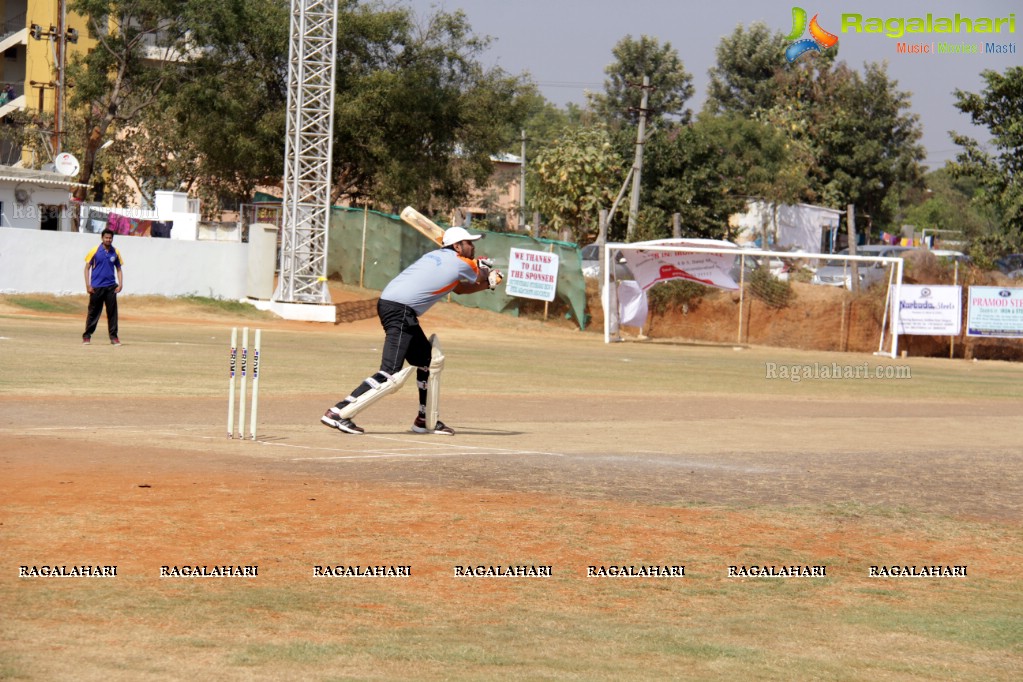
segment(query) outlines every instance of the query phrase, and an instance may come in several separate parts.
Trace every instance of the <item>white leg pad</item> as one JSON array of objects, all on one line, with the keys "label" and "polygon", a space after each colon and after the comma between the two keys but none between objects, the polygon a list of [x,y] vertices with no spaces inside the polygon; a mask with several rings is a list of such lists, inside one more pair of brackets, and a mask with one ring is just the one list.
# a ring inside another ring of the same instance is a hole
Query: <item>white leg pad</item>
[{"label": "white leg pad", "polygon": [[429,376],[427,384],[426,427],[431,431],[435,429],[438,420],[439,412],[440,378],[443,369],[445,357],[440,346],[438,337],[435,333],[430,339],[432,347],[431,361],[429,367]]},{"label": "white leg pad", "polygon": [[350,419],[368,407],[384,397],[399,390],[416,368],[409,365],[384,381],[360,396],[340,410],[340,417]]}]

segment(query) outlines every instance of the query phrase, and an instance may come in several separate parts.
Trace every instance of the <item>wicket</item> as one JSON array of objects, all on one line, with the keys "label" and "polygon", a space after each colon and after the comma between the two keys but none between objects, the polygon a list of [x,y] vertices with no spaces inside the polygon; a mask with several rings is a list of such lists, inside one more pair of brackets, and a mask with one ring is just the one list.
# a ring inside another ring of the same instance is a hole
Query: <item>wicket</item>
[{"label": "wicket", "polygon": [[[233,327],[231,333],[229,364],[229,378],[227,428],[227,437],[233,439],[235,435],[235,424],[234,420],[236,395],[235,380],[238,355],[238,327]],[[241,440],[246,438],[245,428],[246,410],[248,348],[249,350],[249,327],[243,327],[242,332],[240,375],[240,396],[238,414],[238,435]],[[261,330],[255,329],[252,362],[251,411],[249,417],[249,438],[256,440]]]}]

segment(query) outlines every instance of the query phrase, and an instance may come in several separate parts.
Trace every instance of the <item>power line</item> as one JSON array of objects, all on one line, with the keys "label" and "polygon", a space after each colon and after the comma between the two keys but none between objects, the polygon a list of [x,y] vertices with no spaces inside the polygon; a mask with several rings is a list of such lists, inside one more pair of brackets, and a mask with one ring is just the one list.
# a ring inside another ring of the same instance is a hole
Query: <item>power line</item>
[{"label": "power line", "polygon": [[604,83],[600,82],[572,81],[535,81],[535,84],[540,86],[557,87],[581,87],[588,86],[603,87]]}]

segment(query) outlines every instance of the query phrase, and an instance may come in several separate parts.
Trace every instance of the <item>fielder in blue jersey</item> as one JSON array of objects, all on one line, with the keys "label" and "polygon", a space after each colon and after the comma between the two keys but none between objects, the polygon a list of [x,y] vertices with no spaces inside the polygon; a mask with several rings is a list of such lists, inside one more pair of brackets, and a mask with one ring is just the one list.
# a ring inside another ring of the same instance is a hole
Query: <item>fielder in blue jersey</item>
[{"label": "fielder in blue jersey", "polygon": [[378,316],[385,333],[380,370],[360,383],[348,396],[329,409],[320,420],[324,425],[351,434],[365,433],[350,418],[377,393],[385,394],[399,388],[408,372],[402,372],[405,361],[415,368],[419,393],[419,411],[412,427],[412,432],[453,435],[455,431],[438,420],[432,430],[427,428],[426,407],[432,347],[419,323],[419,316],[448,293],[467,294],[495,288],[502,279],[501,273],[476,259],[474,241],[483,238],[481,234],[471,234],[462,227],[451,227],[444,232],[441,248],[427,253],[395,277],[383,290],[377,305]]},{"label": "fielder in blue jersey", "polygon": [[112,246],[114,232],[108,228],[103,230],[101,237],[101,244],[90,250],[86,256],[84,273],[86,289],[90,297],[85,331],[83,335],[83,345],[91,344],[91,336],[95,331],[105,306],[110,343],[119,347],[118,329],[117,294],[123,289],[123,274],[122,270],[123,260],[118,250]]}]

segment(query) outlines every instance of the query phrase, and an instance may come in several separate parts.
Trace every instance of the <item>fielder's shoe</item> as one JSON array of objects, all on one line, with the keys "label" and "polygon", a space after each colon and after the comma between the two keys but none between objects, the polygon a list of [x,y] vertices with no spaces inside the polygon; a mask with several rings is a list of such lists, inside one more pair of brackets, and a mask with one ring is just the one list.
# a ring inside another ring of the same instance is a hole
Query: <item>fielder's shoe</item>
[{"label": "fielder's shoe", "polygon": [[82,344],[85,345],[90,345],[91,343],[91,337],[87,335],[83,335],[82,340]]},{"label": "fielder's shoe", "polygon": [[321,423],[331,428],[335,428],[345,433],[360,435],[364,433],[364,429],[357,426],[352,420],[341,417],[331,407],[321,418]]},{"label": "fielder's shoe", "polygon": [[438,420],[434,429],[431,431],[427,428],[425,418],[419,415],[415,420],[411,428],[411,432],[423,434],[430,433],[437,435],[454,435],[454,430]]},{"label": "fielder's shoe", "polygon": [[110,341],[113,346],[119,346],[122,344],[121,343],[117,337],[112,337]]}]

